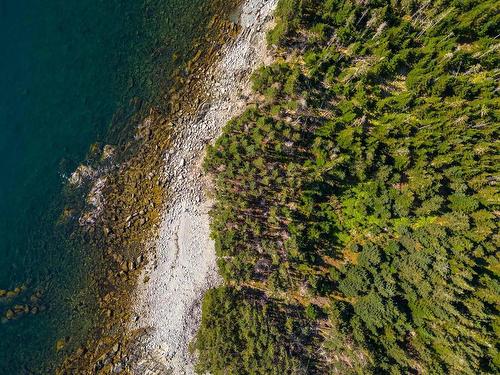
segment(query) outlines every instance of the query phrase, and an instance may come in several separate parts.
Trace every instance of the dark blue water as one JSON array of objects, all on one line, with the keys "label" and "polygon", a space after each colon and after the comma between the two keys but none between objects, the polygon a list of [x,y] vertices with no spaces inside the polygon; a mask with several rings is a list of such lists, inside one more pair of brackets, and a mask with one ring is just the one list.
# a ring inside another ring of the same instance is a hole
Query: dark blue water
[{"label": "dark blue water", "polygon": [[[192,53],[191,42],[203,29],[207,19],[207,0],[0,0],[0,290],[0,316],[0,374],[15,374],[43,368],[47,362],[56,363],[62,354],[56,351],[56,340],[71,336],[73,345],[92,327],[92,289],[85,287],[89,264],[84,249],[70,240],[68,228],[56,224],[64,205],[61,192],[65,179],[85,157],[90,145],[97,141],[108,141],[108,128],[114,113],[121,108],[126,108],[130,99],[134,97],[153,102],[160,94],[154,83],[160,80],[168,81],[168,75],[175,67],[173,54],[188,58]],[[1,296],[11,290],[10,297]]]}]

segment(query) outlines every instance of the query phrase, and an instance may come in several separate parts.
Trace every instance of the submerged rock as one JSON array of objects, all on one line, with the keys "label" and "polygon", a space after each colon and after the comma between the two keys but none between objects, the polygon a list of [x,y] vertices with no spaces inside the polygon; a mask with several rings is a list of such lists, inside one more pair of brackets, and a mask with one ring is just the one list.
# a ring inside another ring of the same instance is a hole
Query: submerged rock
[{"label": "submerged rock", "polygon": [[65,337],[58,340],[57,341],[55,347],[56,345],[56,351],[61,351],[66,345],[69,341],[69,337]]},{"label": "submerged rock", "polygon": [[14,319],[15,315],[16,315],[13,310],[9,309],[8,309],[5,314],[5,318],[9,320]]}]

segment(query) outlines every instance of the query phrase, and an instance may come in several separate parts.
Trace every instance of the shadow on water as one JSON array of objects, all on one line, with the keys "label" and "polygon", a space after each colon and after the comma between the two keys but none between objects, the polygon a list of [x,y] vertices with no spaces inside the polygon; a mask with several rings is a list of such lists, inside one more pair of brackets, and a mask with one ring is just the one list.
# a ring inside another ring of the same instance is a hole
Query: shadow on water
[{"label": "shadow on water", "polygon": [[46,371],[60,360],[66,350],[76,347],[93,325],[96,300],[89,271],[99,259],[92,258],[85,245],[71,238],[72,226],[56,224],[64,207],[61,192],[65,179],[85,157],[91,142],[114,142],[121,129],[109,134],[108,127],[115,113],[131,111],[127,104],[135,97],[161,106],[169,74],[192,54],[192,41],[202,32],[209,18],[208,2],[201,0],[88,0],[74,1],[0,0],[0,47],[2,51],[0,62],[0,266],[0,374],[20,374]]}]

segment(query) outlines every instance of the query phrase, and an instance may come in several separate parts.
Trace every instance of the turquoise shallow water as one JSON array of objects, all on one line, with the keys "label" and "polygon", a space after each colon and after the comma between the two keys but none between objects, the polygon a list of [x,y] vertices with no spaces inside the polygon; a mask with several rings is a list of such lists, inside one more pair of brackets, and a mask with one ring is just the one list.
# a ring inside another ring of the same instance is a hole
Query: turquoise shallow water
[{"label": "turquoise shallow water", "polygon": [[[48,364],[54,366],[64,353],[56,354],[55,343],[61,337],[72,337],[71,345],[77,345],[79,336],[83,337],[92,324],[92,294],[83,286],[88,275],[86,254],[83,249],[69,241],[64,228],[54,225],[62,210],[61,190],[65,179],[84,158],[91,143],[98,141],[110,141],[107,130],[114,113],[120,108],[126,108],[130,98],[137,96],[147,101],[154,101],[160,96],[155,82],[168,79],[168,75],[175,66],[172,57],[174,53],[186,57],[193,53],[190,47],[193,39],[204,30],[208,16],[208,1],[196,0],[0,0],[0,289],[11,290],[19,286],[27,288],[14,298],[0,298],[0,313],[4,318],[0,326],[0,374],[24,374],[32,371],[46,373]],[[5,320],[7,311],[17,305],[28,305],[37,314],[24,314],[18,319]],[[41,298],[31,298],[38,290],[42,291]]]}]

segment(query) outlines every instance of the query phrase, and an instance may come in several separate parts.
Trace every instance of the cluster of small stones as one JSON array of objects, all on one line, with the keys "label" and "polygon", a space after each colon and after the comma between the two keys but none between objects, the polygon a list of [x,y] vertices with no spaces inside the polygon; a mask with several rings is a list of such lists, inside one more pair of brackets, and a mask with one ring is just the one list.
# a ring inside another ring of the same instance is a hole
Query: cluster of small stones
[{"label": "cluster of small stones", "polygon": [[[198,44],[204,48],[203,53],[198,53],[183,70],[174,77],[174,83],[167,95],[170,99],[168,110],[140,109],[130,121],[137,123],[134,139],[116,149],[104,146],[95,167],[81,168],[70,179],[74,186],[83,186],[85,181],[92,181],[89,187],[85,206],[78,210],[70,207],[62,214],[75,219],[75,212],[80,212],[77,219],[82,229],[80,234],[85,242],[90,244],[103,259],[104,267],[98,268],[94,272],[99,291],[99,325],[87,343],[66,355],[64,363],[57,369],[57,374],[98,374],[129,373],[129,363],[136,361],[134,346],[145,332],[127,332],[124,328],[126,321],[141,319],[131,313],[131,291],[135,289],[142,268],[147,262],[155,242],[163,208],[168,203],[169,193],[168,189],[170,176],[164,175],[164,158],[174,143],[180,119],[197,112],[204,98],[203,85],[206,69],[218,60],[220,46],[237,34],[237,26],[224,17],[218,16],[213,19],[210,27],[214,33]],[[56,349],[62,350],[69,338],[61,338],[56,344]],[[221,9],[231,9],[226,2]]]},{"label": "cluster of small stones", "polygon": [[[0,304],[8,304],[2,315],[1,319],[1,323],[6,323],[10,321],[18,319],[29,314],[34,315],[46,309],[46,308],[42,303],[42,291],[40,290],[35,291],[29,298],[23,296],[27,290],[26,286],[22,285],[12,290],[6,290],[0,289]],[[23,297],[23,301],[19,301],[19,297]]]}]

